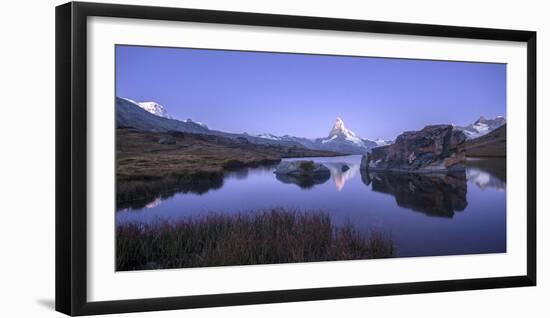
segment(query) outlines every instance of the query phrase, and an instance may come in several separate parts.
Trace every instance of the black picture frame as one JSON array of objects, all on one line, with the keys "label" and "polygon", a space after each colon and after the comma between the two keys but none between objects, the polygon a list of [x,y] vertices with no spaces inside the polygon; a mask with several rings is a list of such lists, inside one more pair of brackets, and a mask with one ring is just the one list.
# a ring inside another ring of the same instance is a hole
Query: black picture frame
[{"label": "black picture frame", "polygon": [[[341,19],[176,8],[71,2],[56,7],[56,219],[56,310],[69,315],[84,315],[208,307],[363,297],[526,286],[536,286],[536,32],[511,30]],[[387,34],[495,40],[522,42],[527,44],[527,187],[527,273],[523,276],[518,276],[356,286],[238,293],[91,302],[87,302],[87,220],[86,216],[87,196],[87,73],[87,18],[92,16],[244,25],[376,33]]]}]

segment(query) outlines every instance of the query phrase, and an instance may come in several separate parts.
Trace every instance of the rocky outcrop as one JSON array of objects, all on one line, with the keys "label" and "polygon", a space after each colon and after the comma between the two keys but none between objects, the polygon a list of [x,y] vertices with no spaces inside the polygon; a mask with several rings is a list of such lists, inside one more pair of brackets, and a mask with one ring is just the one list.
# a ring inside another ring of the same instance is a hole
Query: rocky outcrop
[{"label": "rocky outcrop", "polygon": [[274,173],[278,175],[288,175],[300,177],[321,176],[330,176],[330,170],[324,165],[307,160],[298,160],[296,161],[285,161],[280,163],[275,169]]},{"label": "rocky outcrop", "polygon": [[304,189],[308,189],[316,185],[325,183],[329,179],[331,174],[329,170],[325,165],[306,160],[299,160],[297,161],[285,161],[280,163],[276,168],[274,172],[278,181],[285,183],[290,183],[295,184]]},{"label": "rocky outcrop", "polygon": [[432,125],[424,127],[421,131],[413,131],[405,132],[398,136],[394,144],[375,148],[373,148],[371,153],[363,156],[361,164],[362,170],[377,171],[402,172],[424,173],[450,171],[464,171],[465,152],[464,147],[466,137],[462,131],[453,129],[452,125]]}]

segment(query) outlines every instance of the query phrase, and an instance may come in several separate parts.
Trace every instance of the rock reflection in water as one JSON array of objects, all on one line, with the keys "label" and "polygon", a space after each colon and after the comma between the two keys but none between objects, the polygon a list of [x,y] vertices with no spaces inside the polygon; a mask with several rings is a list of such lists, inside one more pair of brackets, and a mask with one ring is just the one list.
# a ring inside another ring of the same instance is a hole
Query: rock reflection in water
[{"label": "rock reflection in water", "polygon": [[303,189],[310,189],[316,185],[322,184],[326,182],[326,181],[330,179],[330,175],[323,175],[301,176],[297,176],[281,174],[276,174],[276,179],[281,182],[287,184],[294,184],[298,186]]},{"label": "rock reflection in water", "polygon": [[452,218],[455,212],[464,210],[468,205],[466,197],[467,190],[466,173],[461,173],[445,175],[439,174],[421,174],[399,173],[369,173],[361,171],[361,175],[363,182],[367,185],[372,185],[372,190],[378,192],[390,194],[394,196],[397,204],[402,207],[414,210],[432,216]]}]

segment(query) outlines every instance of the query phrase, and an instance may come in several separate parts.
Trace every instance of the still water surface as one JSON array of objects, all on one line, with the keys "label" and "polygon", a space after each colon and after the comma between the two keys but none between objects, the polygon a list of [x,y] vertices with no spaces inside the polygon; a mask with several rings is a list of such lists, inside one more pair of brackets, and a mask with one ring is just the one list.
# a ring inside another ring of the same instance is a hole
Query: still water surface
[{"label": "still water surface", "polygon": [[224,179],[222,186],[201,194],[178,193],[153,200],[141,208],[119,210],[116,214],[116,224],[128,222],[153,222],[159,220],[173,220],[210,213],[234,213],[256,211],[277,207],[281,207],[303,211],[321,211],[329,213],[335,226],[349,223],[366,233],[374,229],[390,234],[396,246],[398,256],[424,256],[481,253],[506,253],[506,189],[505,162],[501,160],[469,160],[465,174],[446,176],[370,174],[359,171],[361,156],[347,156],[327,158],[307,158],[326,165],[331,171],[330,179],[302,180],[275,177],[274,166],[244,169],[230,174]]}]

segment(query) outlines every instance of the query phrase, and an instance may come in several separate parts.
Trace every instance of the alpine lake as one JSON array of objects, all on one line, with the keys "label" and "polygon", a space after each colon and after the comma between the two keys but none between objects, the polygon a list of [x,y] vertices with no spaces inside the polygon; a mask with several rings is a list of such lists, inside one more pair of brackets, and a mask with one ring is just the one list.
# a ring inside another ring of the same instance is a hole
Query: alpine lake
[{"label": "alpine lake", "polygon": [[360,170],[361,155],[352,156],[284,159],[284,161],[295,160],[312,160],[329,168],[330,176],[313,180],[302,180],[290,177],[282,177],[274,174],[276,165],[240,169],[227,174],[221,183],[212,188],[193,191],[164,193],[152,200],[131,207],[119,208],[115,216],[117,225],[132,222],[150,223],[161,220],[170,222],[211,213],[235,214],[280,207],[297,211],[320,211],[328,213],[336,226],[350,224],[366,234],[374,229],[389,234],[395,245],[397,257],[430,256],[506,252],[506,159],[482,159],[468,158],[465,172],[451,175],[419,174],[390,174],[370,173]]}]

